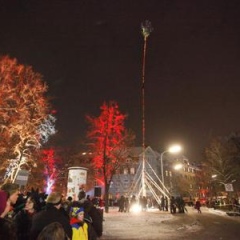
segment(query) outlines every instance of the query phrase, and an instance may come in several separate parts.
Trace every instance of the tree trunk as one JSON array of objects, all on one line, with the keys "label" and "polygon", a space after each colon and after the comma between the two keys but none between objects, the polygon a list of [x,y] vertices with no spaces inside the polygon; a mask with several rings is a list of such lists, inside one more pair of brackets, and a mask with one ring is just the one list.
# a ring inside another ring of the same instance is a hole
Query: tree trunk
[{"label": "tree trunk", "polygon": [[108,213],[109,211],[109,184],[105,184],[105,194],[104,198],[105,202],[105,212]]}]

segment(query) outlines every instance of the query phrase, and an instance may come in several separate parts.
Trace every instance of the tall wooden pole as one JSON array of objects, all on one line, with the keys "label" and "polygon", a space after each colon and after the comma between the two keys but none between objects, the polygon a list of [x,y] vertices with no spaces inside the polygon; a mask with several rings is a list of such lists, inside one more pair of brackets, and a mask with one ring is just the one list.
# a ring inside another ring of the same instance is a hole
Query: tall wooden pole
[{"label": "tall wooden pole", "polygon": [[146,133],[145,124],[145,73],[146,57],[147,39],[150,34],[152,30],[151,23],[151,22],[147,20],[141,24],[142,32],[144,39],[143,53],[142,72],[142,147],[143,151],[142,170],[142,176],[141,180],[142,184],[142,188],[141,190],[142,196],[146,196],[146,192],[145,175],[145,165],[146,161],[145,156],[145,131]]}]

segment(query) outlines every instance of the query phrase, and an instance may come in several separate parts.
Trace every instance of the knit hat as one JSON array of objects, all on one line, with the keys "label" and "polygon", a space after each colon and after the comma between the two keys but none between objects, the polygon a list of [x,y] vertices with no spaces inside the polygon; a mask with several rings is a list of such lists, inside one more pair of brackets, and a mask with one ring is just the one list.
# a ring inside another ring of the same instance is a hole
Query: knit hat
[{"label": "knit hat", "polygon": [[82,207],[72,207],[71,210],[71,216],[73,217],[77,217],[77,216],[80,212],[84,212],[84,208]]}]

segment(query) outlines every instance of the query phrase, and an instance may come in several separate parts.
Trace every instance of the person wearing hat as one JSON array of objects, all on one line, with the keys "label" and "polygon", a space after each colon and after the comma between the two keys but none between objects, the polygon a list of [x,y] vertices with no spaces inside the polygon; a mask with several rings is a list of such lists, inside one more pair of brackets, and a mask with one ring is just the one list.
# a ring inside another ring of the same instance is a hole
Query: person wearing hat
[{"label": "person wearing hat", "polygon": [[79,201],[80,206],[84,208],[85,215],[85,219],[87,216],[87,220],[89,216],[91,219],[91,224],[98,238],[99,236],[99,239],[102,235],[103,229],[103,215],[100,209],[97,209],[93,202],[86,199],[86,193],[83,191],[85,190],[81,190],[78,195]]},{"label": "person wearing hat", "polygon": [[73,240],[88,240],[88,226],[86,222],[84,220],[84,208],[82,207],[76,206],[72,206],[70,214],[71,214],[70,223],[72,227],[73,232],[72,239]]},{"label": "person wearing hat", "polygon": [[6,183],[2,185],[0,191],[0,217],[3,218],[7,216],[8,214],[13,208],[12,206],[16,203],[19,195],[19,185],[14,183]]},{"label": "person wearing hat", "polygon": [[55,192],[51,192],[53,193],[49,194],[46,200],[46,209],[39,212],[33,216],[31,229],[30,232],[30,239],[32,240],[36,240],[40,232],[49,224],[55,222],[59,222],[63,227],[66,234],[66,239],[72,239],[72,228],[67,217],[59,210],[61,206],[62,201],[62,197],[61,193]]}]

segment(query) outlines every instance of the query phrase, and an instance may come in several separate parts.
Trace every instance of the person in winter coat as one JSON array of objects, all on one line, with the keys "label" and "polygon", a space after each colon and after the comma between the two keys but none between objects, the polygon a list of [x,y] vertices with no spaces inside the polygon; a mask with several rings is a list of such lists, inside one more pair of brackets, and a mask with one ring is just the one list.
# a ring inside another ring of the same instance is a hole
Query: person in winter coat
[{"label": "person in winter coat", "polygon": [[73,231],[72,240],[88,240],[88,225],[84,220],[84,209],[81,207],[75,207],[73,206],[71,210],[70,225],[71,223],[72,231]]},{"label": "person in winter coat", "polygon": [[45,227],[49,224],[53,222],[59,222],[63,227],[66,234],[66,239],[72,239],[72,228],[67,217],[59,210],[61,206],[62,198],[62,197],[61,193],[55,192],[51,192],[53,193],[49,194],[46,200],[46,209],[41,211],[35,215],[33,217],[32,222],[32,226],[30,232],[30,239],[32,240],[36,240],[39,234],[43,229]]},{"label": "person in winter coat", "polygon": [[125,197],[122,195],[119,200],[119,204],[117,205],[119,205],[119,209],[118,212],[124,212],[124,207]]},{"label": "person in winter coat", "polygon": [[13,210],[13,206],[17,201],[19,194],[19,185],[14,183],[6,183],[2,185],[0,191],[0,217],[2,218],[7,217],[8,214]]},{"label": "person in winter coat", "polygon": [[200,212],[201,214],[201,210],[200,207],[201,209],[201,204],[199,200],[197,200],[195,204],[195,209],[197,209],[199,214]]},{"label": "person in winter coat", "polygon": [[124,212],[129,212],[130,202],[129,204],[129,199],[130,198],[126,197],[124,203]]},{"label": "person in winter coat", "polygon": [[176,212],[176,200],[174,196],[172,196],[170,200],[170,212],[173,214],[177,213]]},{"label": "person in winter coat", "polygon": [[63,228],[61,224],[57,222],[54,222],[48,225],[42,230],[38,236],[37,240],[65,240],[66,236]]},{"label": "person in winter coat", "polygon": [[15,225],[10,219],[6,218],[0,218],[0,239],[3,240],[17,240],[17,237]]},{"label": "person in winter coat", "polygon": [[81,191],[79,194],[79,200],[80,206],[84,208],[84,212],[86,220],[89,216],[92,220],[92,225],[97,235],[97,237],[101,237],[102,236],[103,228],[103,214],[102,210],[98,208],[90,201],[86,199],[86,195],[84,191]]},{"label": "person in winter coat", "polygon": [[40,204],[38,200],[32,195],[31,195],[27,197],[27,198],[24,209],[20,210],[14,217],[13,219],[15,223],[17,230],[17,232],[18,240],[29,240],[30,238],[30,231],[32,223],[32,219],[35,214],[39,211],[40,211]]},{"label": "person in winter coat", "polygon": [[[84,219],[83,217],[83,222],[87,224],[88,240],[96,240],[97,238],[97,234],[93,226],[93,221],[90,215],[85,210],[82,206],[82,204],[78,201],[74,201],[73,200],[72,205],[70,212],[70,224],[73,221],[79,221],[75,219],[77,218],[77,216],[76,212],[80,212],[79,213],[81,216],[83,211]],[[82,223],[79,224],[82,225]],[[74,233],[74,230],[73,231]]]}]

